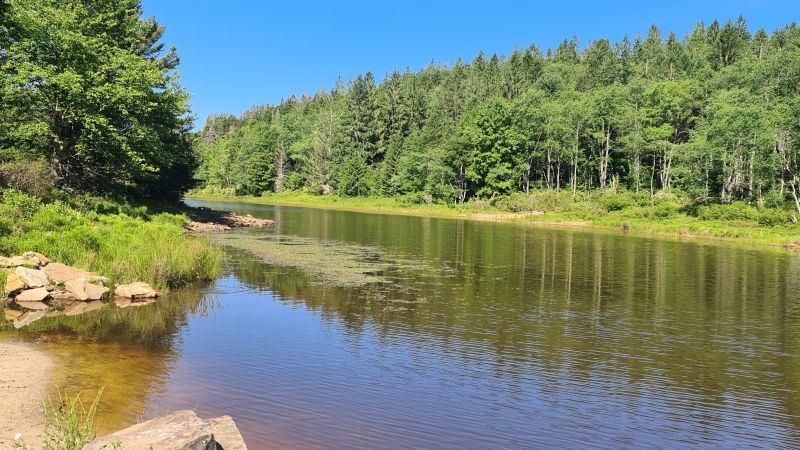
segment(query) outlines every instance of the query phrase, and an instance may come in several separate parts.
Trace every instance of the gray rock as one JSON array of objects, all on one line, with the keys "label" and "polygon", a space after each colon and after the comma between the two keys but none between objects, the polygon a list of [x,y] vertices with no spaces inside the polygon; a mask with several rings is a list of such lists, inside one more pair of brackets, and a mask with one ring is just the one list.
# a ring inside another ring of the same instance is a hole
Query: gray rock
[{"label": "gray rock", "polygon": [[248,450],[245,442],[238,428],[231,417],[228,415],[204,421],[209,425],[217,443],[217,450]]},{"label": "gray rock", "polygon": [[75,299],[83,301],[101,300],[109,291],[109,289],[105,287],[87,282],[85,279],[72,279],[74,280],[69,280],[64,283],[65,288]]},{"label": "gray rock", "polygon": [[40,302],[46,299],[50,296],[50,292],[44,287],[41,288],[31,289],[20,292],[15,298],[15,301],[19,303],[22,302]]},{"label": "gray rock", "polygon": [[42,271],[23,267],[17,267],[14,272],[21,281],[29,288],[40,288],[48,285],[48,277],[46,273]]},{"label": "gray rock", "polygon": [[191,411],[184,410],[144,422],[96,440],[84,446],[82,450],[93,450],[110,449],[114,443],[119,443],[124,450],[217,450],[217,446],[210,426]]}]

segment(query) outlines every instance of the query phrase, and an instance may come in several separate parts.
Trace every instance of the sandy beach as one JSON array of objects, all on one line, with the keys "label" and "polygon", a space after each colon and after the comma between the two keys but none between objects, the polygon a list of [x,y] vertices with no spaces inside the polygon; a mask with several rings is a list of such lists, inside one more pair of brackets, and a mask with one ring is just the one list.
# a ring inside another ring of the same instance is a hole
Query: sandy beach
[{"label": "sandy beach", "polygon": [[53,364],[50,357],[30,344],[0,342],[0,409],[3,413],[0,423],[0,450],[14,449],[14,436],[19,432],[28,446],[38,447],[41,441],[44,424],[42,403],[45,397]]}]

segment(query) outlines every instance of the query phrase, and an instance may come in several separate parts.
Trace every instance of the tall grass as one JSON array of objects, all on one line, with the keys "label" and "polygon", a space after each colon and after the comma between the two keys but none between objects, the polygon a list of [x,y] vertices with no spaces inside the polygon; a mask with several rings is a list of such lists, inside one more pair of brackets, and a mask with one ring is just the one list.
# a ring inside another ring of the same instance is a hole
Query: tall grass
[{"label": "tall grass", "polygon": [[48,400],[44,403],[46,419],[45,439],[43,448],[49,450],[78,450],[95,438],[96,426],[95,420],[97,409],[103,390],[101,389],[97,394],[87,410],[79,395],[70,396],[59,393],[58,403]]},{"label": "tall grass", "polygon": [[186,217],[167,213],[149,214],[146,208],[114,209],[104,202],[101,208],[92,203],[94,209],[80,209],[81,205],[69,204],[61,200],[46,203],[13,191],[5,191],[0,206],[0,255],[20,254],[30,250],[41,252],[52,260],[80,267],[111,278],[116,283],[145,281],[161,289],[178,287],[197,281],[211,279],[221,271],[222,252],[204,238],[189,236],[184,233]]}]

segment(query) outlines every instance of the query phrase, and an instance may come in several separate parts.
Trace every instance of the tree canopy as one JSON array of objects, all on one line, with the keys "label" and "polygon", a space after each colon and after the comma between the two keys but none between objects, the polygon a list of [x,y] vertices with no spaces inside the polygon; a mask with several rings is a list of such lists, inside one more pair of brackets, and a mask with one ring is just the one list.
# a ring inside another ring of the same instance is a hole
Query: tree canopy
[{"label": "tree canopy", "polygon": [[[800,124],[797,120],[800,101],[800,28],[793,23],[769,33],[762,29],[751,34],[744,19],[697,25],[681,39],[674,33],[663,34],[656,26],[615,43],[602,38],[582,48],[577,38],[566,39],[554,50],[541,51],[537,46],[514,50],[509,57],[479,54],[469,64],[458,59],[452,66],[430,65],[417,72],[388,73],[378,84],[370,73],[311,96],[292,96],[278,104],[257,107],[240,116],[211,116],[196,147],[201,163],[198,175],[205,188],[250,195],[286,189],[345,195],[398,195],[422,192],[441,202],[462,202],[474,197],[485,198],[538,188],[590,191],[625,188],[636,192],[681,191],[695,197],[725,202],[791,199],[800,188]],[[253,172],[235,167],[258,167],[260,183],[250,183]]]},{"label": "tree canopy", "polygon": [[189,96],[180,85],[175,70],[179,60],[174,48],[166,49],[160,41],[165,29],[152,18],[143,18],[140,0],[97,0],[81,2],[62,0],[0,0],[0,66],[3,76],[0,86],[0,183],[9,184],[14,167],[40,163],[47,167],[46,172],[29,175],[51,179],[55,185],[66,190],[107,194],[146,195],[175,195],[191,186],[195,162],[191,145],[191,119],[188,106]]}]

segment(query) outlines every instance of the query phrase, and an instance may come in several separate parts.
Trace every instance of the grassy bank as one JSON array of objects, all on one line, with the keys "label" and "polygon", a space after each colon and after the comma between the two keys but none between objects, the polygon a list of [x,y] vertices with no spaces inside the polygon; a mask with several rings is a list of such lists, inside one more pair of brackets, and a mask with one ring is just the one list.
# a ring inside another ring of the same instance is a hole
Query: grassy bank
[{"label": "grassy bank", "polygon": [[695,201],[677,194],[659,193],[654,196],[627,192],[586,194],[580,193],[573,198],[571,192],[539,191],[528,194],[516,194],[491,200],[473,201],[457,205],[427,204],[422,196],[412,195],[394,198],[321,196],[300,192],[272,193],[257,197],[226,196],[197,190],[188,197],[221,200],[231,200],[254,203],[298,206],[412,215],[520,222],[552,226],[588,227],[617,230],[642,235],[689,238],[700,237],[745,241],[762,244],[800,247],[800,226],[794,222],[796,214],[782,205],[754,206],[739,202],[726,205]]},{"label": "grassy bank", "polygon": [[[0,255],[17,255],[30,250],[41,252],[52,260],[87,269],[109,277],[115,282],[145,281],[160,289],[179,287],[197,281],[211,279],[221,271],[221,252],[205,239],[189,236],[184,233],[186,218],[179,214],[156,212],[145,206],[136,206],[90,197],[72,197],[56,194],[40,199],[11,190],[4,190],[0,203]],[[5,274],[0,274],[0,282],[4,282]]]}]

